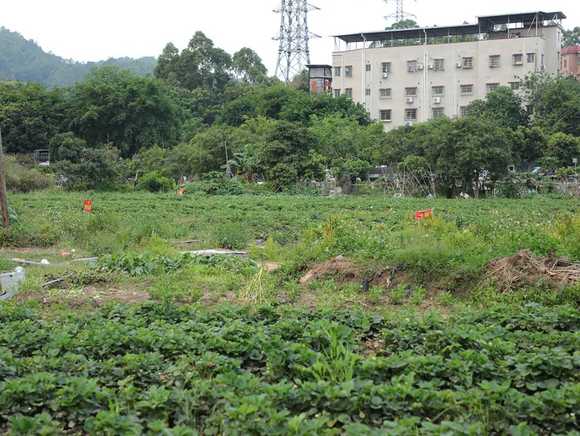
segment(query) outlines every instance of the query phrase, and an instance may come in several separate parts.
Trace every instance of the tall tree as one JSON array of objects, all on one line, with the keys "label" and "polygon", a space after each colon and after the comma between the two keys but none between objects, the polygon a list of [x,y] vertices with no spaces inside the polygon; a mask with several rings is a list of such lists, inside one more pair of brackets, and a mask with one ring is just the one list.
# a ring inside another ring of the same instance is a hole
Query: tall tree
[{"label": "tall tree", "polygon": [[214,46],[214,42],[202,32],[197,31],[187,46],[178,56],[175,47],[170,43],[166,46],[160,58],[161,67],[156,70],[156,77],[169,81],[190,90],[203,88],[214,94],[221,94],[231,79],[232,58],[223,50]]},{"label": "tall tree", "polygon": [[154,71],[155,77],[162,78],[173,84],[178,84],[177,71],[177,65],[179,61],[179,51],[172,43],[168,43],[163,50],[162,54],[159,56],[157,65]]},{"label": "tall tree", "polygon": [[5,151],[12,153],[30,153],[37,149],[47,149],[52,136],[59,132],[63,123],[63,93],[58,90],[49,90],[40,85],[14,82],[0,82],[0,126],[4,134]]},{"label": "tall tree", "polygon": [[576,136],[580,136],[580,82],[572,78],[556,77],[545,75],[534,75],[527,78],[524,85],[524,100],[528,109],[532,125],[540,127],[549,134],[557,132],[567,133]]},{"label": "tall tree", "polygon": [[234,73],[237,79],[245,83],[255,84],[265,82],[267,75],[267,69],[262,62],[262,60],[256,52],[249,48],[246,47],[241,49],[232,56],[232,65]]},{"label": "tall tree", "polygon": [[156,144],[168,146],[177,142],[179,134],[179,111],[162,83],[155,79],[139,77],[125,71],[110,67],[106,67],[93,72],[86,81],[76,85],[71,91],[68,113],[71,130],[91,145],[107,144],[112,143],[121,150],[124,156],[132,156],[141,148]]}]

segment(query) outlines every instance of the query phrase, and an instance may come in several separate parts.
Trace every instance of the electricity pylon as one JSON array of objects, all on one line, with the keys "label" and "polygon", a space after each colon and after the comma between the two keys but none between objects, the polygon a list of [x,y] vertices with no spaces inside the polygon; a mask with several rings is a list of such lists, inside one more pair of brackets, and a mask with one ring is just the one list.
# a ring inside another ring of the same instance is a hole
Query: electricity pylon
[{"label": "electricity pylon", "polygon": [[308,20],[308,13],[313,10],[318,10],[320,9],[310,4],[306,0],[281,0],[281,8],[273,11],[281,15],[280,32],[274,39],[279,41],[278,59],[276,69],[276,75],[287,83],[291,81],[294,76],[302,72],[306,65],[310,63],[310,39],[320,36],[311,33],[309,29]]}]

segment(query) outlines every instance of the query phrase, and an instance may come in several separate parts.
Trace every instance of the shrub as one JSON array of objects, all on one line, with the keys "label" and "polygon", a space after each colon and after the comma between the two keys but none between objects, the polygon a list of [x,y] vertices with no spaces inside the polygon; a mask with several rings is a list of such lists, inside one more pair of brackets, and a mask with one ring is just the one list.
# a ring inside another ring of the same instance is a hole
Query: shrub
[{"label": "shrub", "polygon": [[7,189],[11,191],[25,193],[37,190],[46,189],[55,186],[54,176],[46,174],[36,168],[29,168],[19,164],[14,156],[7,156],[5,161],[6,169],[6,183]]},{"label": "shrub", "polygon": [[158,171],[154,171],[148,173],[141,177],[137,185],[137,189],[155,193],[160,192],[167,192],[175,189],[175,182],[171,179],[162,175]]},{"label": "shrub", "polygon": [[246,247],[249,239],[246,229],[242,224],[232,222],[216,226],[213,237],[214,241],[221,247],[228,249],[242,249]]}]

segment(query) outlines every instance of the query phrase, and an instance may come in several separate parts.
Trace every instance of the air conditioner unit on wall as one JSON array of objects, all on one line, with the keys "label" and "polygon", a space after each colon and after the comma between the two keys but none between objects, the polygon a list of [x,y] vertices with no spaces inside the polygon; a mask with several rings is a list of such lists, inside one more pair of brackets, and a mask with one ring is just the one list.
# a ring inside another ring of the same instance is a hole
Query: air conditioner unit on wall
[{"label": "air conditioner unit on wall", "polygon": [[433,99],[433,103],[436,105],[440,105],[442,101],[441,97],[434,97]]},{"label": "air conditioner unit on wall", "polygon": [[434,65],[429,64],[431,65],[428,66],[429,70],[433,70],[434,69]]},{"label": "air conditioner unit on wall", "polygon": [[390,76],[391,75],[387,72],[383,72],[383,77],[384,79],[388,79]]},{"label": "air conditioner unit on wall", "polygon": [[461,69],[463,68],[463,64],[461,63],[457,63],[456,65],[457,69]]},{"label": "air conditioner unit on wall", "polygon": [[422,64],[418,64],[417,69],[419,71],[425,70],[424,69],[424,65]]},{"label": "air conditioner unit on wall", "polygon": [[413,104],[414,102],[414,97],[407,97],[407,104]]}]

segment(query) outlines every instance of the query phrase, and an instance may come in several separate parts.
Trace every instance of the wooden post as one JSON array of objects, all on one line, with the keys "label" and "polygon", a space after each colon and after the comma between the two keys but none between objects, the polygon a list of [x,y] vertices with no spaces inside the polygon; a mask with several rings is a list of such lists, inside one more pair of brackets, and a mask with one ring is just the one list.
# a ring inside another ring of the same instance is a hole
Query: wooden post
[{"label": "wooden post", "polygon": [[2,222],[4,227],[10,227],[10,222],[6,190],[5,167],[3,149],[1,128],[0,130],[0,206],[2,214]]}]

